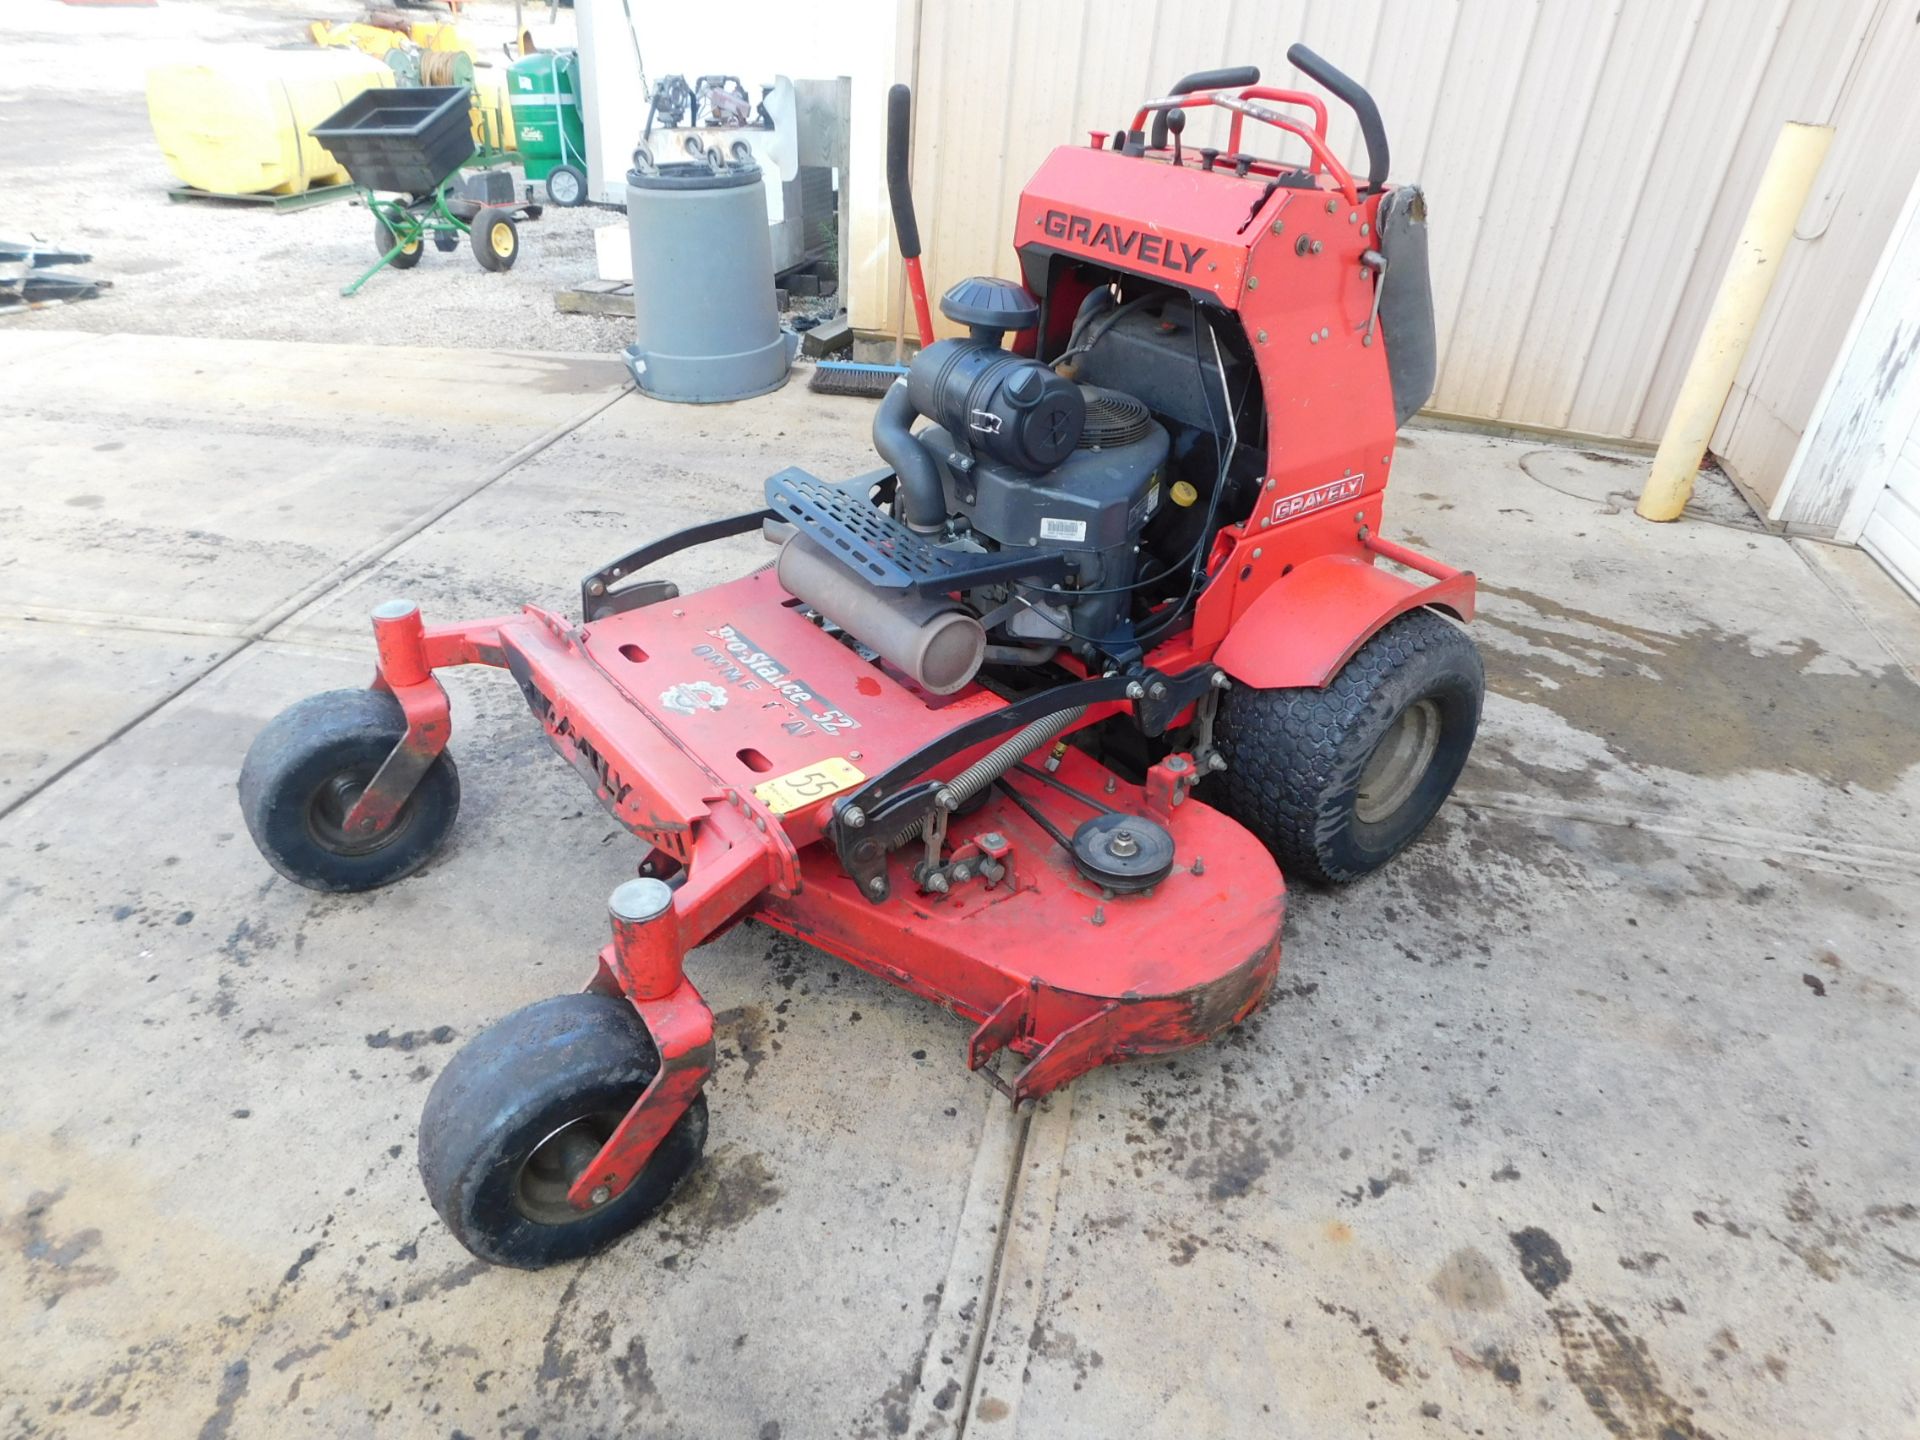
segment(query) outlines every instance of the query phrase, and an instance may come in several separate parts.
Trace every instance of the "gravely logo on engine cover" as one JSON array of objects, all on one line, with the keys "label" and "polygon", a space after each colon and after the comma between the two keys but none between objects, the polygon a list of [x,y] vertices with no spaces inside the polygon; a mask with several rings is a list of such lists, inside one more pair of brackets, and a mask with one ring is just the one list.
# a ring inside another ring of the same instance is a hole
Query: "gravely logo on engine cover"
[{"label": "gravely logo on engine cover", "polygon": [[1054,209],[1046,212],[1043,218],[1043,232],[1052,238],[1068,240],[1090,248],[1103,249],[1119,257],[1189,275],[1208,252],[1205,246],[1197,247],[1147,231],[1093,218],[1085,215]]}]

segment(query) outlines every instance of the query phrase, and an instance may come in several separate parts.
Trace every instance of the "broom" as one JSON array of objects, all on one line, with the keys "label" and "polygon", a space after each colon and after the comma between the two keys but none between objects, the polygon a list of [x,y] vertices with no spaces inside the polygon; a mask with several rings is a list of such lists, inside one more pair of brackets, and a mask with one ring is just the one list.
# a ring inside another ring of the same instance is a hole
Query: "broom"
[{"label": "broom", "polygon": [[[920,261],[920,245],[909,182],[910,120],[911,99],[908,85],[896,83],[889,92],[887,130],[887,181],[897,237],[915,310],[920,347],[933,343],[931,316]],[[884,396],[895,381],[907,375],[906,364],[819,360],[808,388],[816,392],[878,399]]]}]

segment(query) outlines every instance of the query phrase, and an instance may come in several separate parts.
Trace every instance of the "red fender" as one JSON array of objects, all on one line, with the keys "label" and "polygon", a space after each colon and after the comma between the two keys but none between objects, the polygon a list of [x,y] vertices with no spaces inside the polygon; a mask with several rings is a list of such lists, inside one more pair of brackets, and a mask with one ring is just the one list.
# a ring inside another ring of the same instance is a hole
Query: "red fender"
[{"label": "red fender", "polygon": [[1464,621],[1474,616],[1475,579],[1471,572],[1446,571],[1434,584],[1422,585],[1353,556],[1324,555],[1305,561],[1266,587],[1233,623],[1213,659],[1234,680],[1256,688],[1323,687],[1362,645],[1395,617],[1416,607],[1431,606]]}]

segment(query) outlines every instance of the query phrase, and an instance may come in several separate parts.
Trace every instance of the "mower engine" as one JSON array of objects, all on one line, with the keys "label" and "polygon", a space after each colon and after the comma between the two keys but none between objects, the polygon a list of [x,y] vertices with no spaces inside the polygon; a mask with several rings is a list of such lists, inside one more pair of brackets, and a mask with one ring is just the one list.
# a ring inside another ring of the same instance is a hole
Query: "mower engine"
[{"label": "mower engine", "polygon": [[[997,279],[972,279],[947,292],[941,310],[971,333],[923,349],[881,402],[873,427],[874,447],[894,478],[890,493],[868,499],[868,476],[842,487],[846,498],[872,510],[824,533],[817,513],[793,503],[792,471],[769,481],[769,498],[798,528],[783,550],[778,573],[785,588],[935,694],[952,693],[970,682],[983,665],[1043,666],[1065,648],[1086,658],[1127,651],[1129,602],[1158,576],[1182,573],[1180,551],[1194,548],[1185,527],[1156,527],[1154,544],[1147,531],[1165,503],[1173,436],[1140,395],[1071,378],[1074,359],[1123,380],[1171,365],[1194,372],[1193,361],[1168,344],[1130,342],[1115,322],[1132,312],[1185,344],[1191,333],[1190,304],[1162,296],[1188,323],[1167,322],[1135,303],[1119,307],[1104,289],[1082,309],[1088,339],[1054,366],[1003,349],[1003,335],[1034,328],[1039,306],[1021,285]],[[947,552],[933,569],[951,583],[944,595],[902,594],[896,577],[873,574],[862,541],[883,552],[909,547]],[[1186,448],[1204,436],[1209,466],[1221,438],[1195,426]],[[1219,385],[1215,368],[1197,373],[1197,384]],[[1224,392],[1211,402],[1220,414],[1230,402]],[[1187,503],[1200,491],[1182,486]]]}]

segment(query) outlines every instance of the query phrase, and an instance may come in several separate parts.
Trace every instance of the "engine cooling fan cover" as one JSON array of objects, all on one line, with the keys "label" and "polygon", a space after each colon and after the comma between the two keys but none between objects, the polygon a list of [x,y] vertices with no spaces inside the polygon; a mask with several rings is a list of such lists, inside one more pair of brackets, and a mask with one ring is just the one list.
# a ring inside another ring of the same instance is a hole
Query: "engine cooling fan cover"
[{"label": "engine cooling fan cover", "polygon": [[1148,434],[1153,422],[1147,406],[1135,397],[1118,391],[1083,385],[1081,389],[1085,403],[1086,419],[1078,445],[1080,449],[1119,447],[1137,442]]}]

